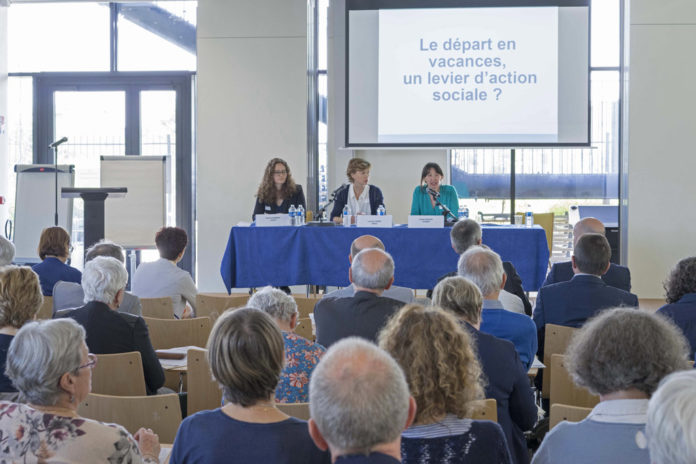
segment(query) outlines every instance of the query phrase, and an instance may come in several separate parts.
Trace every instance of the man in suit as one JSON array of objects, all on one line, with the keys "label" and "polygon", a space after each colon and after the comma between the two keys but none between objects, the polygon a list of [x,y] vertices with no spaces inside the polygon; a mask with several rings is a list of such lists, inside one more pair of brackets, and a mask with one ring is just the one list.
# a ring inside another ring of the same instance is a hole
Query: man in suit
[{"label": "man in suit", "polygon": [[82,278],[82,285],[87,303],[81,307],[66,313],[63,317],[71,317],[83,326],[86,332],[86,342],[90,352],[97,354],[110,354],[137,351],[141,354],[147,393],[154,394],[164,383],[164,373],[150,341],[148,329],[142,317],[121,313],[117,311],[124,297],[124,290],[128,277],[125,267],[119,260],[111,257],[100,256],[93,259],[86,264]]},{"label": "man in suit", "polygon": [[[631,288],[631,278],[629,269],[627,267],[611,263],[608,271],[601,276],[602,280],[610,286],[629,292]],[[573,233],[574,247],[581,236],[586,233],[593,233],[605,235],[605,228],[602,222],[592,216],[581,220],[576,223],[573,229]],[[574,274],[571,261],[554,264],[546,277],[542,287],[555,283],[568,281],[572,279]]]},{"label": "man in suit", "polygon": [[543,356],[543,346],[546,323],[572,327],[579,327],[601,310],[618,306],[638,307],[638,299],[636,295],[609,285],[600,278],[610,267],[611,248],[604,235],[596,233],[585,233],[579,237],[575,246],[571,262],[574,275],[571,280],[542,287],[538,293],[533,318],[537,328],[539,352],[539,357]]},{"label": "man in suit", "polygon": [[[511,311],[526,314],[531,316],[532,312],[531,304],[522,286],[522,281],[516,270],[511,262],[503,262],[503,266],[506,276],[505,287],[500,293],[499,298],[502,303],[504,308]],[[465,219],[457,222],[451,229],[450,234],[451,246],[458,255],[462,255],[466,251],[472,246],[482,246],[482,230],[479,224],[473,219]],[[456,276],[458,271],[454,271],[438,278],[438,282],[447,277]],[[432,294],[432,290],[428,290],[427,297],[431,298]]]},{"label": "man in suit", "polygon": [[342,298],[323,298],[316,304],[314,312],[317,334],[317,342],[327,348],[340,339],[352,336],[358,336],[376,342],[378,333],[391,315],[395,313],[405,303],[388,297],[382,296],[383,292],[390,287],[394,279],[394,263],[392,257],[386,252],[375,248],[362,250],[353,259],[349,273],[349,278],[355,287],[355,293],[352,297]]},{"label": "man in suit", "polygon": [[536,329],[534,323],[529,316],[506,310],[499,298],[499,294],[504,287],[507,278],[499,255],[492,250],[478,246],[473,246],[461,255],[458,264],[458,275],[472,281],[479,289],[483,297],[483,306],[482,319],[480,331],[512,342],[526,371],[532,366],[537,347]]},{"label": "man in suit", "polygon": [[[362,250],[372,248],[376,248],[384,251],[385,247],[382,241],[377,237],[370,235],[364,235],[356,238],[352,243],[349,258],[349,263],[352,263],[354,257]],[[383,296],[387,297],[407,303],[413,302],[414,298],[414,293],[412,289],[392,285],[383,292]],[[348,297],[352,297],[355,293],[355,287],[352,283],[350,286],[340,289],[335,290],[324,295],[324,297],[333,297],[337,298]]]},{"label": "man in suit", "polygon": [[[53,291],[53,314],[55,315],[58,311],[80,307],[84,304],[84,293],[80,284],[70,282],[60,281],[55,284]],[[122,247],[110,241],[102,239],[89,248],[85,256],[85,264],[98,256],[109,256],[117,259],[125,264],[125,254]],[[131,293],[125,291],[122,303],[118,309],[119,312],[141,316],[142,314],[142,308],[139,298]]]}]

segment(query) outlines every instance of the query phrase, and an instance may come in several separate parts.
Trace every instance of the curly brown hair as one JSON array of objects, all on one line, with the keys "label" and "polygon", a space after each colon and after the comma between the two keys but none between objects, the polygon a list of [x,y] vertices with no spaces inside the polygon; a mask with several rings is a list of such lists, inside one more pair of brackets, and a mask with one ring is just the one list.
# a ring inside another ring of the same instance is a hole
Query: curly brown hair
[{"label": "curly brown hair", "polygon": [[404,371],[411,393],[417,402],[416,424],[429,424],[441,419],[447,414],[453,414],[460,418],[470,417],[472,406],[469,402],[484,398],[482,371],[469,334],[462,328],[454,317],[439,307],[425,307],[415,304],[410,304],[403,307],[397,314],[393,316],[379,335],[379,345],[393,356]]},{"label": "curly brown hair", "polygon": [[686,293],[696,293],[696,257],[689,257],[680,260],[670,273],[668,277],[663,284],[666,294],[666,302],[671,303],[678,302]]},{"label": "curly brown hair", "polygon": [[0,327],[10,326],[16,328],[20,328],[28,321],[34,318],[38,312],[43,302],[43,297],[37,274],[30,267],[7,266],[0,268]]},{"label": "curly brown hair", "polygon": [[[265,169],[263,178],[257,192],[257,198],[262,203],[270,203],[275,201],[279,197],[283,199],[287,198],[296,193],[297,188],[295,182],[292,177],[288,163],[284,160],[280,158],[273,158],[268,163]],[[276,190],[273,177],[273,172],[275,169],[276,164],[282,164],[285,168],[287,172],[286,180],[279,192]]]}]

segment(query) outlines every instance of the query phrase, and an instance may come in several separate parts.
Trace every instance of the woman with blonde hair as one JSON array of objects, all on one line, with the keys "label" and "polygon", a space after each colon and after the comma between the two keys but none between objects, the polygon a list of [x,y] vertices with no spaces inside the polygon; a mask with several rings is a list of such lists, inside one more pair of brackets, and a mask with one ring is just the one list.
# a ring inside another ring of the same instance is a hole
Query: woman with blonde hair
[{"label": "woman with blonde hair", "polygon": [[253,220],[257,214],[270,214],[287,213],[292,204],[296,207],[301,206],[306,209],[305,197],[301,185],[296,184],[291,174],[289,166],[287,162],[280,158],[273,158],[267,163],[262,180],[257,192],[255,205],[252,217]]},{"label": "woman with blonde hair", "polygon": [[387,324],[379,336],[379,345],[395,358],[404,371],[411,393],[417,403],[417,411],[413,425],[402,433],[402,458],[404,463],[432,464],[467,463],[510,463],[511,459],[503,431],[497,423],[470,419],[473,407],[472,401],[483,399],[484,393],[481,368],[471,343],[471,338],[452,315],[437,307],[424,307],[412,303],[402,308]]},{"label": "woman with blonde hair", "polygon": [[347,166],[346,172],[348,184],[338,191],[335,197],[334,206],[331,213],[331,220],[340,223],[342,219],[342,213],[345,206],[348,206],[351,216],[364,214],[369,215],[376,215],[379,207],[384,204],[384,200],[383,195],[380,189],[374,185],[369,184],[369,179],[371,164],[366,160],[359,158],[352,158],[349,162]]},{"label": "woman with blonde hair", "polygon": [[42,232],[39,240],[38,253],[42,262],[32,266],[32,270],[38,274],[40,281],[42,292],[44,296],[52,296],[53,288],[58,281],[81,283],[81,272],[66,263],[72,251],[70,236],[66,230],[59,226],[45,228]]}]

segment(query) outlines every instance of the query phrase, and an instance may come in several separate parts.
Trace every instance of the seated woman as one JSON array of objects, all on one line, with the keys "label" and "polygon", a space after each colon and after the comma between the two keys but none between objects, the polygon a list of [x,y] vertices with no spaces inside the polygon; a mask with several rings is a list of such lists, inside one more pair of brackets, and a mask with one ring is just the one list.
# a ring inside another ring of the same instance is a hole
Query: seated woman
[{"label": "seated woman", "polygon": [[184,255],[188,240],[186,230],[176,227],[163,227],[156,233],[155,242],[161,259],[151,262],[141,263],[132,278],[131,292],[139,298],[150,298],[171,297],[173,301],[174,315],[178,318],[186,318],[195,316],[195,304],[197,289],[193,280],[188,272],[178,267],[177,264]]},{"label": "seated woman", "polygon": [[121,425],[107,424],[78,416],[78,405],[90,394],[92,369],[96,363],[96,357],[88,352],[85,342],[85,330],[70,318],[29,323],[19,330],[11,344],[7,362],[7,374],[29,403],[26,405],[0,401],[0,445],[3,461],[12,462],[59,462],[90,463],[103,462],[158,463],[160,448],[158,437],[149,430],[140,428],[133,438]]},{"label": "seated woman", "polygon": [[404,463],[430,464],[456,462],[477,463],[511,463],[511,458],[503,431],[498,423],[468,419],[472,408],[471,401],[483,399],[482,372],[471,343],[471,338],[453,316],[438,308],[409,304],[402,308],[386,325],[379,337],[379,345],[394,357],[405,373],[411,394],[416,401],[417,409],[414,424],[402,433],[402,458]]},{"label": "seated woman", "polygon": [[586,323],[574,336],[566,351],[565,364],[575,384],[599,396],[600,402],[583,421],[576,423],[562,422],[547,433],[532,462],[536,464],[561,462],[566,463],[650,463],[649,450],[639,448],[635,441],[636,433],[644,429],[649,399],[663,377],[675,371],[689,368],[686,341],[674,324],[659,316],[635,309],[617,308],[604,311]]},{"label": "seated woman", "polygon": [[38,276],[28,267],[7,266],[0,269],[0,400],[16,401],[19,395],[9,379],[5,373],[7,354],[10,344],[17,332],[24,324],[35,318],[43,301]]},{"label": "seated woman", "polygon": [[71,252],[71,248],[70,237],[66,230],[61,227],[57,226],[44,229],[41,234],[38,249],[39,256],[43,262],[33,265],[32,270],[38,274],[42,290],[43,296],[52,296],[53,288],[58,281],[81,283],[81,272],[78,270],[66,264]]},{"label": "seated woman", "polygon": [[308,402],[310,376],[325,351],[324,347],[314,342],[308,340],[294,333],[298,320],[298,314],[297,305],[293,298],[282,291],[269,287],[265,287],[250,297],[246,306],[262,310],[271,316],[280,329],[284,340],[285,350],[285,362],[275,394],[275,401],[279,403],[295,403]]},{"label": "seated woman", "polygon": [[253,220],[257,214],[268,214],[287,213],[291,205],[297,207],[300,205],[306,209],[306,204],[305,199],[301,185],[295,183],[293,179],[287,162],[279,158],[273,158],[268,163],[265,169],[263,178],[257,192],[257,197],[252,217]]},{"label": "seated woman", "polygon": [[284,347],[282,334],[269,315],[251,307],[227,311],[218,318],[209,337],[207,357],[213,376],[223,389],[223,399],[228,403],[220,409],[202,411],[186,418],[179,427],[170,458],[170,464],[219,462],[236,463],[296,463],[301,464],[330,463],[330,455],[316,448],[310,437],[306,422],[287,416],[276,408],[274,398],[284,360]]},{"label": "seated woman", "polygon": [[344,188],[338,191],[336,195],[330,219],[337,223],[341,223],[344,206],[348,205],[351,215],[376,215],[379,206],[384,204],[383,194],[379,188],[373,185],[368,185],[371,165],[368,161],[360,158],[352,158],[347,165],[346,173],[349,184]]},{"label": "seated woman", "polygon": [[433,304],[440,307],[454,315],[472,338],[484,374],[487,379],[485,390],[486,397],[496,399],[498,422],[502,427],[513,458],[513,463],[529,463],[529,455],[526,441],[523,432],[533,428],[537,420],[537,409],[527,373],[520,360],[514,345],[510,342],[480,331],[483,300],[479,288],[471,281],[462,277],[449,277],[439,282],[433,292]]},{"label": "seated woman", "polygon": [[[459,206],[458,194],[454,186],[441,184],[445,174],[437,163],[430,162],[426,164],[422,170],[420,184],[415,189],[413,195],[410,215],[442,215],[443,211],[441,207],[437,205],[434,195],[439,195],[439,200],[443,205],[447,206],[454,216],[457,217]],[[454,219],[451,216],[445,220]],[[429,191],[435,192],[432,195]]]},{"label": "seated woman", "polygon": [[690,349],[689,356],[693,361],[696,348],[696,257],[689,257],[679,261],[664,284],[667,304],[658,309],[657,313],[668,317],[679,327],[686,337],[690,344]]}]

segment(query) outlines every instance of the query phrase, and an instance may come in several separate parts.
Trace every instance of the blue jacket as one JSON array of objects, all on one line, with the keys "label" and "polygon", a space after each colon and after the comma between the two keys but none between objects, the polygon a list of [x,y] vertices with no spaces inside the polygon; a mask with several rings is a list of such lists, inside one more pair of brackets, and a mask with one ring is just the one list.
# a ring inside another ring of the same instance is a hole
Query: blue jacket
[{"label": "blue jacket", "polygon": [[42,262],[34,265],[32,269],[39,276],[42,292],[44,296],[53,296],[53,286],[59,281],[72,282],[79,284],[81,283],[81,272],[74,268],[53,257],[46,257]]},{"label": "blue jacket", "polygon": [[536,326],[529,316],[505,310],[499,300],[487,300],[483,299],[483,306],[482,319],[480,331],[511,342],[512,342],[526,371],[530,368],[537,350]]},{"label": "blue jacket", "polygon": [[[331,221],[335,217],[341,217],[343,209],[348,202],[348,194],[350,189],[347,186],[337,193],[334,201],[334,205],[330,217]],[[378,207],[384,203],[383,194],[379,188],[370,184],[369,187],[369,200],[372,215],[376,215]]]},{"label": "blue jacket", "polygon": [[677,302],[665,305],[658,309],[657,313],[670,318],[682,331],[690,344],[690,359],[694,360],[694,353],[696,350],[696,293],[686,293]]},{"label": "blue jacket", "polygon": [[[631,278],[629,268],[612,263],[607,273],[602,276],[602,280],[610,286],[629,292],[631,288]],[[553,265],[541,287],[556,283],[568,281],[572,279],[574,275],[572,268],[572,262],[568,261],[553,264]]]}]

